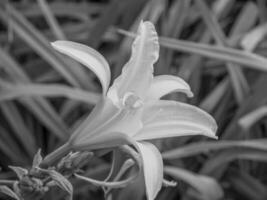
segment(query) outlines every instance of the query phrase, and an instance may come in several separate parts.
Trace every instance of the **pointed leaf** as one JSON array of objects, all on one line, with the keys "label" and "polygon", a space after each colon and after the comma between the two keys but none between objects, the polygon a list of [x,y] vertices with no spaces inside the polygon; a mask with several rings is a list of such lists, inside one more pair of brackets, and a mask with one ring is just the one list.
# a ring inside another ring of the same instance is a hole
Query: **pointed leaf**
[{"label": "pointed leaf", "polygon": [[56,171],[54,170],[47,170],[47,171],[50,176],[61,189],[65,191],[72,197],[73,195],[73,189],[72,185],[69,181],[68,179],[67,179],[62,175]]},{"label": "pointed leaf", "polygon": [[144,127],[141,131],[134,135],[134,138],[138,140],[143,140],[161,138],[180,136],[193,135],[204,135],[213,138],[217,138],[215,135],[217,128],[216,122],[209,114],[202,110],[194,106],[187,104],[179,102],[163,100],[157,101],[159,102],[152,103],[145,108],[143,117]]},{"label": "pointed leaf", "polygon": [[80,101],[87,103],[90,103],[95,104],[99,99],[99,95],[95,93],[86,91],[76,88],[72,88],[64,85],[58,84],[39,84],[33,83],[35,84],[26,83],[28,84],[10,84],[5,86],[1,91],[0,97],[0,101],[7,100],[15,99],[19,99],[20,97],[33,96],[53,97],[57,97],[61,96],[72,99]]},{"label": "pointed leaf", "polygon": [[132,46],[132,54],[130,59],[123,69],[121,74],[115,81],[108,93],[108,97],[112,99],[115,104],[117,104],[118,99],[122,99],[127,92],[131,92],[143,100],[152,81],[153,77],[153,64],[157,61],[159,52],[159,47],[157,34],[155,28],[153,24],[149,22],[141,22],[138,30],[138,34]]},{"label": "pointed leaf", "polygon": [[52,45],[55,49],[64,54],[69,56],[87,67],[94,72],[99,79],[102,85],[103,90],[103,94],[105,94],[108,88],[110,81],[110,70],[109,65],[105,58],[103,56],[93,49],[89,47],[82,44],[77,43],[69,41],[57,41],[52,43]]},{"label": "pointed leaf", "polygon": [[16,174],[19,179],[21,179],[24,175],[28,174],[28,170],[24,169],[25,168],[14,166],[9,166],[9,168],[13,170]]},{"label": "pointed leaf", "polygon": [[243,116],[238,120],[238,124],[245,130],[249,130],[255,123],[259,121],[264,117],[267,115],[267,106],[262,106],[248,113]]},{"label": "pointed leaf", "polygon": [[247,51],[253,51],[257,46],[262,39],[266,36],[267,32],[267,24],[265,23],[256,27],[252,30],[245,34],[240,43],[241,46]]},{"label": "pointed leaf", "polygon": [[84,181],[89,182],[89,183],[94,185],[97,186],[112,188],[121,188],[126,186],[133,181],[136,177],[136,175],[133,175],[129,177],[124,180],[118,181],[102,181],[91,178],[76,174],[74,174],[75,177]]},{"label": "pointed leaf", "polygon": [[39,167],[39,166],[41,163],[43,159],[41,155],[41,149],[39,149],[35,155],[33,160],[32,167],[32,168]]},{"label": "pointed leaf", "polygon": [[232,149],[234,150],[237,148],[245,150],[250,149],[254,149],[267,152],[267,140],[265,139],[249,139],[251,140],[237,141],[212,141],[206,142],[208,141],[202,142],[198,142],[190,144],[163,152],[162,155],[164,159],[179,159],[185,157],[194,156],[198,154],[200,154],[207,153],[211,151],[215,151],[224,150],[224,151]]},{"label": "pointed leaf", "polygon": [[[198,54],[199,55],[207,57],[212,58],[218,59],[224,61],[228,61],[239,64],[240,64],[242,68],[244,66],[252,68],[250,69],[255,69],[265,71],[267,71],[267,59],[266,59],[262,56],[255,54],[228,47],[223,47],[211,45],[209,44],[199,43],[188,41],[180,40],[164,37],[160,37],[159,39],[159,43],[164,47],[171,49],[188,53]],[[119,30],[119,33],[132,37],[133,37],[137,36],[134,33],[123,30]]]},{"label": "pointed leaf", "polygon": [[184,169],[171,167],[165,167],[164,171],[178,180],[182,180],[190,185],[194,188],[197,193],[196,195],[200,198],[198,199],[212,200],[221,199],[223,196],[223,191],[222,189],[216,180],[210,177],[202,175],[195,174],[191,172]]},{"label": "pointed leaf", "polygon": [[3,193],[13,198],[13,199],[20,200],[20,199],[15,192],[14,192],[9,188],[6,186],[0,186],[0,193]]},{"label": "pointed leaf", "polygon": [[187,94],[188,97],[192,97],[194,95],[193,94],[190,89],[190,86],[182,79],[178,77],[169,75],[161,75],[154,77],[154,78],[150,88],[148,92],[147,99],[152,100],[157,100],[166,95],[173,92],[182,92],[186,94]]},{"label": "pointed leaf", "polygon": [[142,158],[143,164],[143,171],[145,180],[146,190],[147,199],[150,200],[154,200],[157,194],[160,190],[162,186],[163,180],[163,163],[161,155],[157,148],[152,144],[150,143],[145,142],[139,143],[138,141],[137,145]]}]

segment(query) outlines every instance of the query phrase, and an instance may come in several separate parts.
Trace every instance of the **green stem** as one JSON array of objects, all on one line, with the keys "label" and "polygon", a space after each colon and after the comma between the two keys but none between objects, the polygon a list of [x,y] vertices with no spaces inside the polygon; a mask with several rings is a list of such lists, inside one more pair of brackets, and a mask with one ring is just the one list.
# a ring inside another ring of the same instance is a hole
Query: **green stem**
[{"label": "green stem", "polygon": [[46,168],[53,165],[54,164],[61,158],[68,154],[71,150],[71,147],[69,143],[68,142],[64,144],[46,156],[40,165],[40,167]]},{"label": "green stem", "polygon": [[11,180],[0,180],[0,185],[1,185],[14,186],[12,185],[16,182],[15,181]]}]

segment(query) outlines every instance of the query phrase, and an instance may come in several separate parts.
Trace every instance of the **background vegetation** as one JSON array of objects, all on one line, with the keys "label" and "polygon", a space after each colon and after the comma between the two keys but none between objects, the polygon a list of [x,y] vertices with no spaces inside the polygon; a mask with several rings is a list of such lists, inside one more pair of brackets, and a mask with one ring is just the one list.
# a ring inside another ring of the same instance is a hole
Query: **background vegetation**
[{"label": "background vegetation", "polygon": [[[11,165],[30,166],[35,153],[41,147],[43,156],[50,152],[65,141],[82,120],[91,110],[99,98],[100,86],[94,74],[74,61],[55,52],[49,42],[60,39],[66,39],[86,44],[99,50],[108,60],[111,66],[113,79],[118,76],[129,55],[132,38],[128,36],[130,32],[135,32],[140,20],[150,20],[155,24],[160,38],[161,49],[160,58],[155,67],[155,74],[171,74],[179,76],[188,81],[195,95],[193,99],[188,99],[184,96],[173,94],[165,98],[189,102],[200,107],[213,115],[220,126],[218,132],[219,140],[215,141],[199,136],[167,139],[154,141],[163,153],[167,180],[177,180],[177,186],[164,188],[156,199],[180,199],[184,200],[195,199],[247,199],[260,200],[267,199],[267,141],[266,137],[267,91],[267,39],[267,14],[266,1],[217,0],[213,1],[203,0],[104,0],[100,1],[80,0],[36,0],[0,1],[0,159],[0,179],[15,179],[15,174],[7,167]],[[95,156],[88,158],[88,165],[84,168],[88,176],[102,180],[109,171],[111,161],[110,154],[103,157]],[[104,199],[101,188],[73,180],[75,199]],[[144,186],[142,180],[137,181],[123,189],[113,190],[114,199],[144,199]],[[63,199],[64,193],[56,189],[47,194],[47,199]]]}]

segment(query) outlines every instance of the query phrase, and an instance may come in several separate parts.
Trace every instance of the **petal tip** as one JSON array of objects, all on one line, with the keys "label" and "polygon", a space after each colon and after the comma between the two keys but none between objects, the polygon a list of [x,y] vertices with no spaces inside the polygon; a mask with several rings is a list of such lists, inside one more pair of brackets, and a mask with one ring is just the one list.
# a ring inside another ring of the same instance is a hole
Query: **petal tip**
[{"label": "petal tip", "polygon": [[187,92],[187,97],[192,98],[194,97],[194,95],[192,91],[191,90]]}]

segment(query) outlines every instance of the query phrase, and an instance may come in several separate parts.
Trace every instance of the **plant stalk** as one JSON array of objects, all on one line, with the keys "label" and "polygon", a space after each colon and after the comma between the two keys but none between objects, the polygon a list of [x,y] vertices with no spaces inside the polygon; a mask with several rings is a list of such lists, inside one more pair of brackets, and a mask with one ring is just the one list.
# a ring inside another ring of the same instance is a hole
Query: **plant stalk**
[{"label": "plant stalk", "polygon": [[0,180],[0,185],[13,186],[15,182],[16,181],[10,180]]},{"label": "plant stalk", "polygon": [[71,151],[71,146],[68,142],[64,144],[46,156],[40,165],[40,167],[45,168],[46,168],[55,164],[56,162],[57,161],[66,155]]}]

